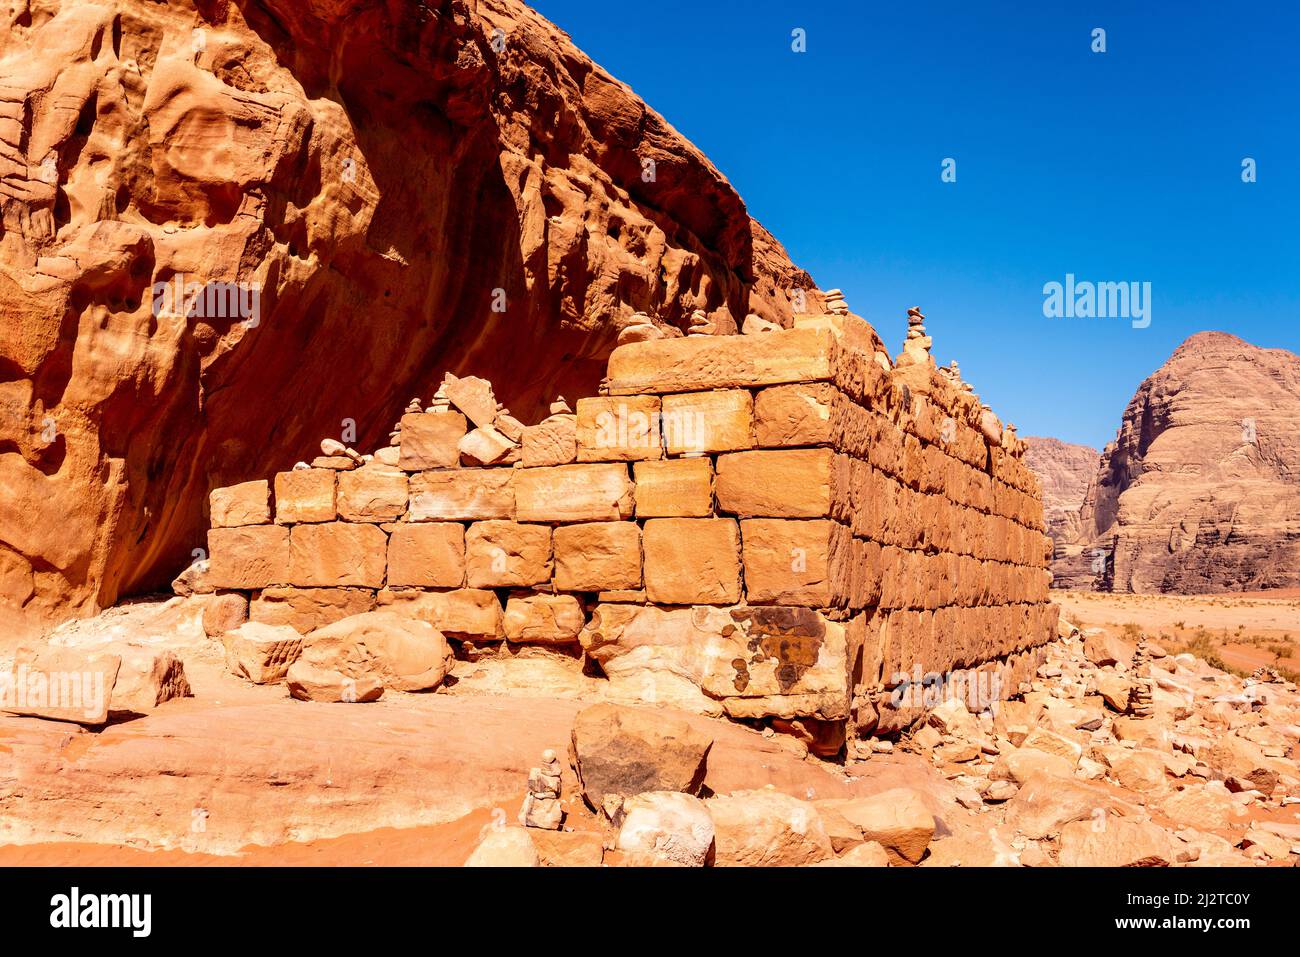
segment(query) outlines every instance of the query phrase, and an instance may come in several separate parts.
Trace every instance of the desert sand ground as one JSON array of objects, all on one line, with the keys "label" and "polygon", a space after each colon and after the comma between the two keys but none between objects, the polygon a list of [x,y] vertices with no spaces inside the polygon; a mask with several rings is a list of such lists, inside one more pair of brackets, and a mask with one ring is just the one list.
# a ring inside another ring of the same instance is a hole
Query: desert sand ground
[{"label": "desert sand ground", "polygon": [[[282,685],[254,686],[227,673],[221,644],[207,637],[186,600],[142,601],[60,630],[57,640],[86,647],[130,633],[137,642],[164,644],[182,658],[195,695],[93,732],[62,722],[0,714],[0,865],[218,865],[461,865],[495,823],[515,821],[529,768],[547,747],[564,754],[576,713],[592,701],[591,687],[541,658],[516,675],[510,694],[492,662],[457,662],[456,680],[435,694],[390,694],[362,706],[291,700]],[[1102,807],[1132,822],[1142,840],[1171,841],[1181,863],[1282,865],[1300,854],[1300,818],[1291,779],[1274,795],[1229,794],[1210,767],[1165,742],[1168,727],[1207,750],[1229,726],[1256,736],[1276,759],[1295,761],[1289,687],[1266,728],[1243,702],[1240,680],[1216,674],[1193,659],[1163,658],[1156,698],[1158,739],[1134,739],[1089,689],[1105,674],[1087,663],[1080,637],[1051,645],[1032,694],[973,736],[975,761],[963,739],[927,727],[896,742],[895,751],[848,763],[818,760],[793,737],[694,714],[687,719],[714,737],[704,787],[715,794],[770,787],[805,802],[867,797],[900,787],[919,795],[936,824],[924,865],[1022,863],[1112,863],[1127,847],[1092,847],[1086,826],[1081,850],[1066,852],[1065,838],[1042,840],[1044,820],[1057,832]],[[1134,627],[1176,652],[1210,634],[1228,637],[1217,648],[1225,657],[1245,655],[1257,635],[1279,643],[1290,629],[1298,634],[1296,596],[1181,597],[1061,594],[1064,615],[1092,635],[1111,634],[1122,649]],[[1037,767],[1097,723],[1092,752],[1077,771],[1043,791],[1008,763],[1017,753]],[[576,852],[599,852],[599,821],[583,803],[572,769],[564,763],[564,800]],[[980,797],[999,767],[1012,768],[1011,800]],[[1258,825],[1277,829],[1271,855],[1246,857]],[[1008,744],[1026,719],[1039,729],[1040,743]],[[605,852],[605,864],[619,864],[618,852]],[[0,640],[1,658],[17,639]]]},{"label": "desert sand ground", "polygon": [[1190,596],[1114,594],[1070,591],[1054,592],[1052,597],[1062,608],[1062,615],[1081,627],[1095,627],[1132,641],[1138,632],[1145,632],[1150,640],[1158,641],[1171,655],[1187,650],[1235,674],[1248,675],[1261,666],[1272,666],[1293,679],[1300,670],[1300,589],[1263,592]]}]

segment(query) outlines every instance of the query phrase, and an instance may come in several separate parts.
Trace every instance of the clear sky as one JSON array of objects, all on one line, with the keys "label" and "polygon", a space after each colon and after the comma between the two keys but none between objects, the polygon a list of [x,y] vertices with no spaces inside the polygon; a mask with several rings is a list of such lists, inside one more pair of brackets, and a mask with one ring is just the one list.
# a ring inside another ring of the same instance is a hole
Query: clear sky
[{"label": "clear sky", "polygon": [[[1217,328],[1262,345],[1300,351],[1300,6],[1293,2],[1008,2],[698,0],[612,3],[607,0],[531,0],[535,6],[705,152],[734,185],[752,212],[824,288],[839,287],[896,353],[902,344],[907,306],[921,305],[941,364],[955,357],[980,395],[1023,434],[1044,434],[1100,447],[1113,438],[1132,391],[1192,332]],[[1045,318],[1043,286],[1069,274],[1084,282],[1151,282],[1151,323],[1144,329],[1123,318]],[[1255,159],[1257,182],[1242,182],[1242,161]],[[1106,52],[1092,53],[1094,27],[1105,29]],[[794,29],[806,31],[806,53],[792,51]],[[955,159],[956,182],[941,179],[944,159]]]}]

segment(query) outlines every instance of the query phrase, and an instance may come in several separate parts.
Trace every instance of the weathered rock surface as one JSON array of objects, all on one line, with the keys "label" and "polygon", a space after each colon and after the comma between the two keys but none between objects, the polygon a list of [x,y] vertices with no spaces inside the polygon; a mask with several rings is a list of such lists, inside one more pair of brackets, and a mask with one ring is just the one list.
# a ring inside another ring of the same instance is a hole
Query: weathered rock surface
[{"label": "weathered rock surface", "polygon": [[676,864],[694,867],[703,866],[708,858],[714,842],[715,827],[705,803],[695,796],[679,792],[651,792],[632,797],[623,804],[624,817],[618,834],[617,848],[622,851],[650,853]]},{"label": "weathered rock surface", "polygon": [[[684,331],[695,309],[728,333],[750,312],[789,326],[797,287],[813,311],[823,305],[813,283],[757,223],[721,173],[659,115],[577,49],[561,31],[517,0],[456,1],[432,9],[414,0],[328,5],[266,0],[238,5],[36,2],[0,35],[0,179],[0,307],[0,559],[0,599],[43,619],[110,606],[122,594],[164,585],[201,545],[208,491],[290,466],[285,452],[356,426],[346,445],[372,447],[389,426],[391,391],[408,394],[430,366],[497,378],[500,400],[529,419],[560,390],[592,395],[621,328],[640,310]],[[349,387],[379,377],[392,389]]]},{"label": "weathered rock surface", "polygon": [[301,654],[303,646],[302,636],[291,627],[283,625],[270,625],[258,622],[248,622],[224,635],[223,641],[226,651],[226,659],[231,673],[257,684],[273,682],[283,677]]},{"label": "weathered rock surface", "polygon": [[385,687],[403,691],[421,691],[437,688],[450,669],[453,658],[450,646],[442,634],[426,622],[387,611],[377,611],[350,617],[312,632],[303,639],[301,661],[314,667],[332,670],[354,679],[375,679]]},{"label": "weathered rock surface", "polygon": [[834,856],[829,837],[814,805],[774,790],[763,789],[731,793],[711,798],[707,803],[715,827],[715,865],[720,866],[801,866],[827,860]]},{"label": "weathered rock surface", "polygon": [[713,743],[712,738],[695,729],[680,716],[669,711],[601,704],[584,709],[575,717],[571,738],[571,759],[587,802],[594,809],[603,809],[607,797],[628,798],[648,791],[673,791],[695,794],[705,778],[707,757]]},{"label": "weathered rock surface", "polygon": [[1089,485],[1096,475],[1099,456],[1097,450],[1087,446],[1063,442],[1055,438],[1027,436],[1023,439],[1028,445],[1025,461],[1038,477],[1042,492],[1045,524],[1049,535],[1056,541],[1063,543],[1073,542],[1078,536],[1080,528],[1080,512]]},{"label": "weathered rock surface", "polygon": [[865,841],[876,842],[886,850],[892,862],[915,864],[921,860],[935,832],[935,821],[919,795],[908,789],[893,789],[871,797],[855,799],[831,804],[843,817],[860,830]]},{"label": "weathered rock surface", "polygon": [[1160,369],[1142,383],[1126,409],[1116,440],[1106,447],[1084,500],[1079,535],[1054,565],[1054,586],[1142,593],[1173,592],[1185,594],[1295,587],[1300,584],[1300,435],[1294,426],[1300,413],[1300,357],[1286,350],[1260,348],[1224,332],[1203,332],[1189,337]]},{"label": "weathered rock surface", "polygon": [[604,670],[616,691],[706,714],[746,717],[777,714],[783,717],[809,716],[832,720],[847,716],[847,645],[844,625],[827,619],[812,609],[753,606],[746,608],[662,608],[621,604],[600,604],[580,636],[584,649]]}]

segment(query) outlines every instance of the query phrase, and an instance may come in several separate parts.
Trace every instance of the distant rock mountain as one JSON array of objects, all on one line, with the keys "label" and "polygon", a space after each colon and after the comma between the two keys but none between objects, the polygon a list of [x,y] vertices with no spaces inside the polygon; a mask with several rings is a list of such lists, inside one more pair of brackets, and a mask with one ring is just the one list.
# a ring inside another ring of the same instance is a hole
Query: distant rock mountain
[{"label": "distant rock mountain", "polygon": [[1127,407],[1116,440],[1106,447],[1084,498],[1078,535],[1068,547],[1058,547],[1054,586],[1133,592],[1211,593],[1300,586],[1300,356],[1285,350],[1260,348],[1223,332],[1203,332],[1189,337],[1157,372],[1144,381]]},{"label": "distant rock mountain", "polygon": [[1080,532],[1080,512],[1090,483],[1097,471],[1099,455],[1097,450],[1089,446],[1067,443],[1053,437],[1024,437],[1029,446],[1025,461],[1037,475],[1042,489],[1044,514],[1048,532],[1056,543],[1068,543],[1077,540]]}]

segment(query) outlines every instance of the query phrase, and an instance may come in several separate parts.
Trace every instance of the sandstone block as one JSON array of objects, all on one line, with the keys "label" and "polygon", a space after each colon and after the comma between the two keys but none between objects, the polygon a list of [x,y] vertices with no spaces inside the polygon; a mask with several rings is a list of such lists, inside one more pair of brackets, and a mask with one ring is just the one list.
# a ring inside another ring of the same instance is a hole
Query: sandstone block
[{"label": "sandstone block", "polygon": [[660,399],[649,396],[611,397],[581,398],[577,404],[577,457],[579,462],[627,461],[662,458],[659,420],[660,414]]},{"label": "sandstone block", "polygon": [[334,670],[318,666],[299,658],[286,672],[286,681],[290,695],[295,699],[339,703],[358,703],[376,701],[383,695],[384,685],[374,676],[351,677]]},{"label": "sandstone block", "polygon": [[665,604],[733,604],[740,599],[740,541],[737,523],[731,519],[660,518],[648,520],[644,528],[644,570],[647,597],[651,602]]},{"label": "sandstone block", "polygon": [[359,463],[345,455],[323,455],[314,457],[309,463],[312,468],[319,468],[337,471],[348,471],[357,467]]},{"label": "sandstone block", "polygon": [[332,523],[298,525],[292,528],[289,545],[290,584],[298,586],[353,586],[382,587],[385,579],[387,535],[374,524]]},{"label": "sandstone block", "polygon": [[45,645],[39,648],[23,647],[16,650],[13,672],[0,674],[0,711],[92,726],[103,725],[108,719],[110,705],[121,662],[116,654],[92,653],[74,648]]},{"label": "sandstone block", "polygon": [[633,465],[637,518],[656,517],[705,517],[712,515],[713,487],[713,469],[709,457],[697,457],[638,462]]},{"label": "sandstone block", "polygon": [[237,592],[225,592],[221,593],[201,596],[198,600],[202,602],[202,626],[205,634],[209,637],[218,637],[248,620],[249,612],[249,597]]},{"label": "sandstone block", "polygon": [[615,395],[701,391],[716,388],[740,388],[796,382],[829,380],[832,375],[832,336],[823,329],[777,331],[754,337],[728,336],[697,336],[630,343],[616,348],[610,356],[608,367],[609,393]]},{"label": "sandstone block", "polygon": [[670,711],[633,708],[609,704],[598,704],[581,710],[574,718],[569,755],[585,799],[593,809],[602,810],[607,796],[627,798],[650,791],[668,791],[696,794],[703,783],[707,756],[713,744],[713,739]]},{"label": "sandstone block", "polygon": [[550,416],[536,425],[526,427],[523,432],[521,460],[524,467],[558,466],[577,462],[577,415],[562,413]]},{"label": "sandstone block", "polygon": [[831,577],[832,541],[838,529],[835,523],[827,520],[746,519],[740,523],[747,598],[751,602],[757,602],[824,607],[831,604],[833,593]]},{"label": "sandstone block", "polygon": [[222,528],[265,524],[270,522],[269,485],[266,480],[256,480],[224,488],[214,489],[210,495],[211,526]]},{"label": "sandstone block", "polygon": [[581,604],[573,595],[560,595],[538,594],[525,596],[513,596],[508,599],[503,619],[505,636],[508,641],[518,643],[559,644],[576,642],[586,620]]},{"label": "sandstone block", "polygon": [[512,451],[517,447],[515,443],[492,426],[481,426],[466,434],[457,445],[462,463],[471,466],[487,466],[504,462]]},{"label": "sandstone block", "polygon": [[344,618],[374,610],[376,597],[372,591],[355,588],[306,588],[279,587],[262,589],[250,602],[249,620],[273,626],[288,626],[302,635]]},{"label": "sandstone block", "polygon": [[250,622],[224,635],[227,669],[233,674],[257,684],[270,683],[282,678],[300,655],[303,647],[302,636],[291,627]]},{"label": "sandstone block", "polygon": [[437,687],[450,669],[453,661],[451,649],[443,635],[428,622],[386,611],[377,611],[347,618],[304,636],[302,658],[311,665],[335,671],[353,679],[376,678],[384,687],[404,691],[422,691]]},{"label": "sandstone block", "polygon": [[647,853],[681,866],[703,867],[714,844],[714,824],[705,803],[695,796],[675,791],[646,792],[630,798],[623,805],[624,816],[617,839],[617,850]]},{"label": "sandstone block", "polygon": [[400,453],[398,463],[399,468],[409,472],[453,468],[459,465],[459,443],[466,433],[468,427],[464,414],[448,411],[441,413],[408,413],[401,418]]},{"label": "sandstone block", "polygon": [[758,391],[754,401],[754,427],[757,444],[762,447],[803,446],[827,444],[832,441],[831,412],[835,389],[830,383],[801,383],[772,387]]},{"label": "sandstone block", "polygon": [[1180,842],[1162,828],[1149,821],[1139,821],[1118,817],[1108,817],[1100,828],[1094,820],[1070,822],[1062,827],[1059,842],[1059,863],[1066,867],[1092,867],[1169,866],[1177,862]]},{"label": "sandstone block", "polygon": [[720,510],[744,517],[822,517],[830,514],[832,452],[828,449],[799,449],[795,450],[767,450],[730,453],[718,456],[715,490]]},{"label": "sandstone block", "polygon": [[457,377],[449,373],[444,376],[441,391],[451,403],[479,427],[492,425],[497,415],[497,404],[491,383],[484,379],[475,376]]},{"label": "sandstone block", "polygon": [[798,866],[812,864],[834,858],[831,843],[815,806],[776,790],[763,789],[737,792],[712,798],[707,803],[715,828],[715,866]]},{"label": "sandstone block", "polygon": [[580,638],[585,651],[606,672],[613,692],[643,698],[653,695],[656,702],[708,715],[728,714],[738,718],[803,717],[836,722],[848,717],[848,649],[844,626],[808,608],[784,606],[754,606],[731,608],[705,606],[666,608],[650,605],[611,603],[596,605]]},{"label": "sandstone block", "polygon": [[388,561],[387,584],[391,586],[442,587],[459,588],[465,583],[466,565],[465,528],[458,523],[429,522],[425,523],[400,523],[394,526],[388,541]]},{"label": "sandstone block", "polygon": [[448,637],[474,642],[499,641],[504,635],[501,604],[493,591],[464,588],[445,592],[410,590],[385,590],[378,593],[377,603],[380,608],[427,621]]},{"label": "sandstone block", "polygon": [[641,531],[635,522],[597,522],[556,527],[554,534],[555,588],[567,591],[590,591],[636,589],[642,585],[642,568]]},{"label": "sandstone block", "polygon": [[612,521],[633,517],[634,509],[634,486],[629,476],[627,466],[620,464],[581,464],[544,468],[527,468],[515,470],[514,494],[517,520],[523,522],[569,522]]},{"label": "sandstone block", "polygon": [[336,477],[339,473],[329,469],[305,469],[278,473],[275,478],[276,522],[280,524],[313,523],[333,521],[336,516]]},{"label": "sandstone block", "polygon": [[508,521],[485,521],[472,524],[465,535],[466,584],[475,588],[529,586],[549,581],[552,573],[552,531],[549,526],[524,524]]},{"label": "sandstone block", "polygon": [[193,695],[182,661],[172,651],[128,646],[120,649],[120,665],[110,701],[110,715],[129,715],[146,714],[167,701]]},{"label": "sandstone block", "polygon": [[408,479],[404,471],[373,463],[358,469],[338,474],[338,516],[345,521],[378,523],[395,521],[405,514],[409,499]]},{"label": "sandstone block", "polygon": [[916,864],[921,860],[934,834],[935,822],[919,794],[907,788],[898,788],[865,798],[852,799],[836,804],[836,809],[852,824],[860,828],[865,841],[875,841],[881,844],[894,862]]},{"label": "sandstone block", "polygon": [[208,579],[214,587],[229,589],[257,589],[288,582],[290,578],[289,529],[283,526],[266,525],[210,529],[208,533],[209,559]]},{"label": "sandstone block", "polygon": [[514,518],[515,494],[512,480],[517,470],[507,468],[466,469],[423,472],[410,477],[410,506],[408,518],[411,522],[427,521],[505,519]]},{"label": "sandstone block", "polygon": [[753,447],[753,397],[744,389],[665,395],[662,401],[662,427],[668,454],[701,453],[747,449]]}]

